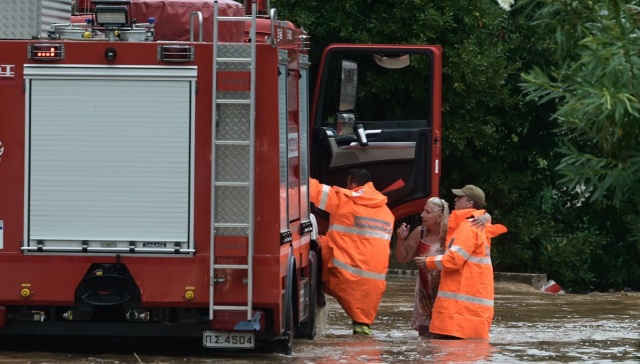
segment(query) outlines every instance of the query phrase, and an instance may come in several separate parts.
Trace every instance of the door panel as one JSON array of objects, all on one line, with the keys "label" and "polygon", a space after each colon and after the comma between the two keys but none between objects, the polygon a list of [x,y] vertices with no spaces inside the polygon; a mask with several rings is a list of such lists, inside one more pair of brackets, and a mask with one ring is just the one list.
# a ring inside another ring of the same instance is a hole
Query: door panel
[{"label": "door panel", "polygon": [[[440,130],[441,49],[436,46],[378,45],[334,45],[327,48],[322,58],[312,113],[312,161],[311,176],[326,184],[345,186],[348,172],[351,168],[365,168],[370,172],[376,188],[386,194],[389,200],[388,204],[398,218],[421,211],[425,200],[432,195],[438,194],[440,169]],[[357,65],[347,82],[341,76],[345,74],[341,66],[346,59],[350,65]],[[340,95],[345,89],[356,90],[353,95]],[[363,130],[364,138],[358,135],[358,128]],[[344,84],[355,80],[355,85]]]}]

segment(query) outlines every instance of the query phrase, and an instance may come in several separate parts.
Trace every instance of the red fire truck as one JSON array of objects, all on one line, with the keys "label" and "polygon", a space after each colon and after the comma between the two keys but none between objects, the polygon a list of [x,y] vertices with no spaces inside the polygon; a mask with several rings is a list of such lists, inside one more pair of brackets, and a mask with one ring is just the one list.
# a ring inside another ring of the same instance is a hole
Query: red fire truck
[{"label": "red fire truck", "polygon": [[71,2],[67,0],[7,1],[0,6],[0,103],[3,115],[0,124],[0,336],[28,336],[39,335],[192,338],[211,348],[276,347],[291,354],[294,337],[312,339],[316,333],[315,318],[318,259],[311,242],[322,229],[326,216],[312,213],[308,196],[308,177],[314,177],[328,184],[344,185],[349,168],[364,167],[372,173],[375,185],[386,193],[397,218],[420,212],[427,197],[439,193],[441,50],[438,46],[334,44],[327,48],[318,66],[313,101],[310,90],[309,37],[303,30],[279,18],[267,1],[241,4],[228,0],[100,0]]}]

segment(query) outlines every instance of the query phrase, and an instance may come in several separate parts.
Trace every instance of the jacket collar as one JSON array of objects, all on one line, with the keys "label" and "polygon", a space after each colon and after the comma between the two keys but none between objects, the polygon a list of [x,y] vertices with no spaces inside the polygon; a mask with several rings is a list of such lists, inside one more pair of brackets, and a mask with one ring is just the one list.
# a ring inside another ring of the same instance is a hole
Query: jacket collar
[{"label": "jacket collar", "polygon": [[449,229],[454,229],[458,227],[461,223],[469,218],[473,217],[474,212],[476,212],[476,209],[470,208],[472,209],[468,209],[456,210],[452,211],[449,218]]}]

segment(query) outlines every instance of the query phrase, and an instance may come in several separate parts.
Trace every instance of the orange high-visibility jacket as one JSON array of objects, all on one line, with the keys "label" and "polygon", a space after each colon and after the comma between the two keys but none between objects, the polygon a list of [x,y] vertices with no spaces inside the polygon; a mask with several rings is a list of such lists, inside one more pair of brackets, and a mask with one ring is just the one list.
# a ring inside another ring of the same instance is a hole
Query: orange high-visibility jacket
[{"label": "orange high-visibility jacket", "polygon": [[464,338],[488,339],[494,311],[494,278],[490,252],[490,239],[507,231],[505,226],[497,224],[487,224],[484,229],[472,227],[469,219],[479,212],[474,209],[453,210],[450,216],[446,240],[448,245],[444,254],[426,258],[427,269],[433,270],[437,269],[442,271],[440,284],[434,308],[429,330],[433,333]]},{"label": "orange high-visibility jacket", "polygon": [[386,205],[387,197],[375,189],[371,182],[354,190],[350,190],[321,184],[316,179],[310,179],[310,199],[317,207],[330,213],[329,227],[326,236],[320,236],[319,241],[322,251],[322,277],[324,291],[335,298],[352,320],[371,325],[374,320],[381,300],[386,288],[386,275],[388,267],[390,251],[390,240],[392,235],[394,216]]}]

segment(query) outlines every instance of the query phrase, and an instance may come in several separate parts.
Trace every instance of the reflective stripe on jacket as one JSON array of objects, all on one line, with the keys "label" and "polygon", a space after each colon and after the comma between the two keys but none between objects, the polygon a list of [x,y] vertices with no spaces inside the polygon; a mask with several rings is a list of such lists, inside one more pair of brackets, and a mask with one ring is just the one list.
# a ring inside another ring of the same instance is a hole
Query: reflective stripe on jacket
[{"label": "reflective stripe on jacket", "polygon": [[443,255],[431,256],[426,259],[427,269],[437,269],[442,271],[439,289],[429,330],[434,333],[464,338],[471,338],[488,339],[494,311],[494,279],[490,251],[490,238],[501,234],[507,231],[505,226],[497,224],[487,224],[484,229],[472,228],[469,218],[478,212],[472,208],[463,210],[455,210],[450,214],[447,236],[447,249]]},{"label": "reflective stripe on jacket", "polygon": [[310,179],[310,199],[317,207],[330,213],[329,227],[326,236],[319,236],[319,242],[322,250],[323,280],[324,291],[335,298],[352,320],[367,324],[373,323],[381,300],[386,288],[386,274],[388,267],[390,251],[390,241],[393,229],[394,217],[386,205],[387,198],[373,187],[371,182],[354,190],[350,190],[321,184],[315,179]]}]

